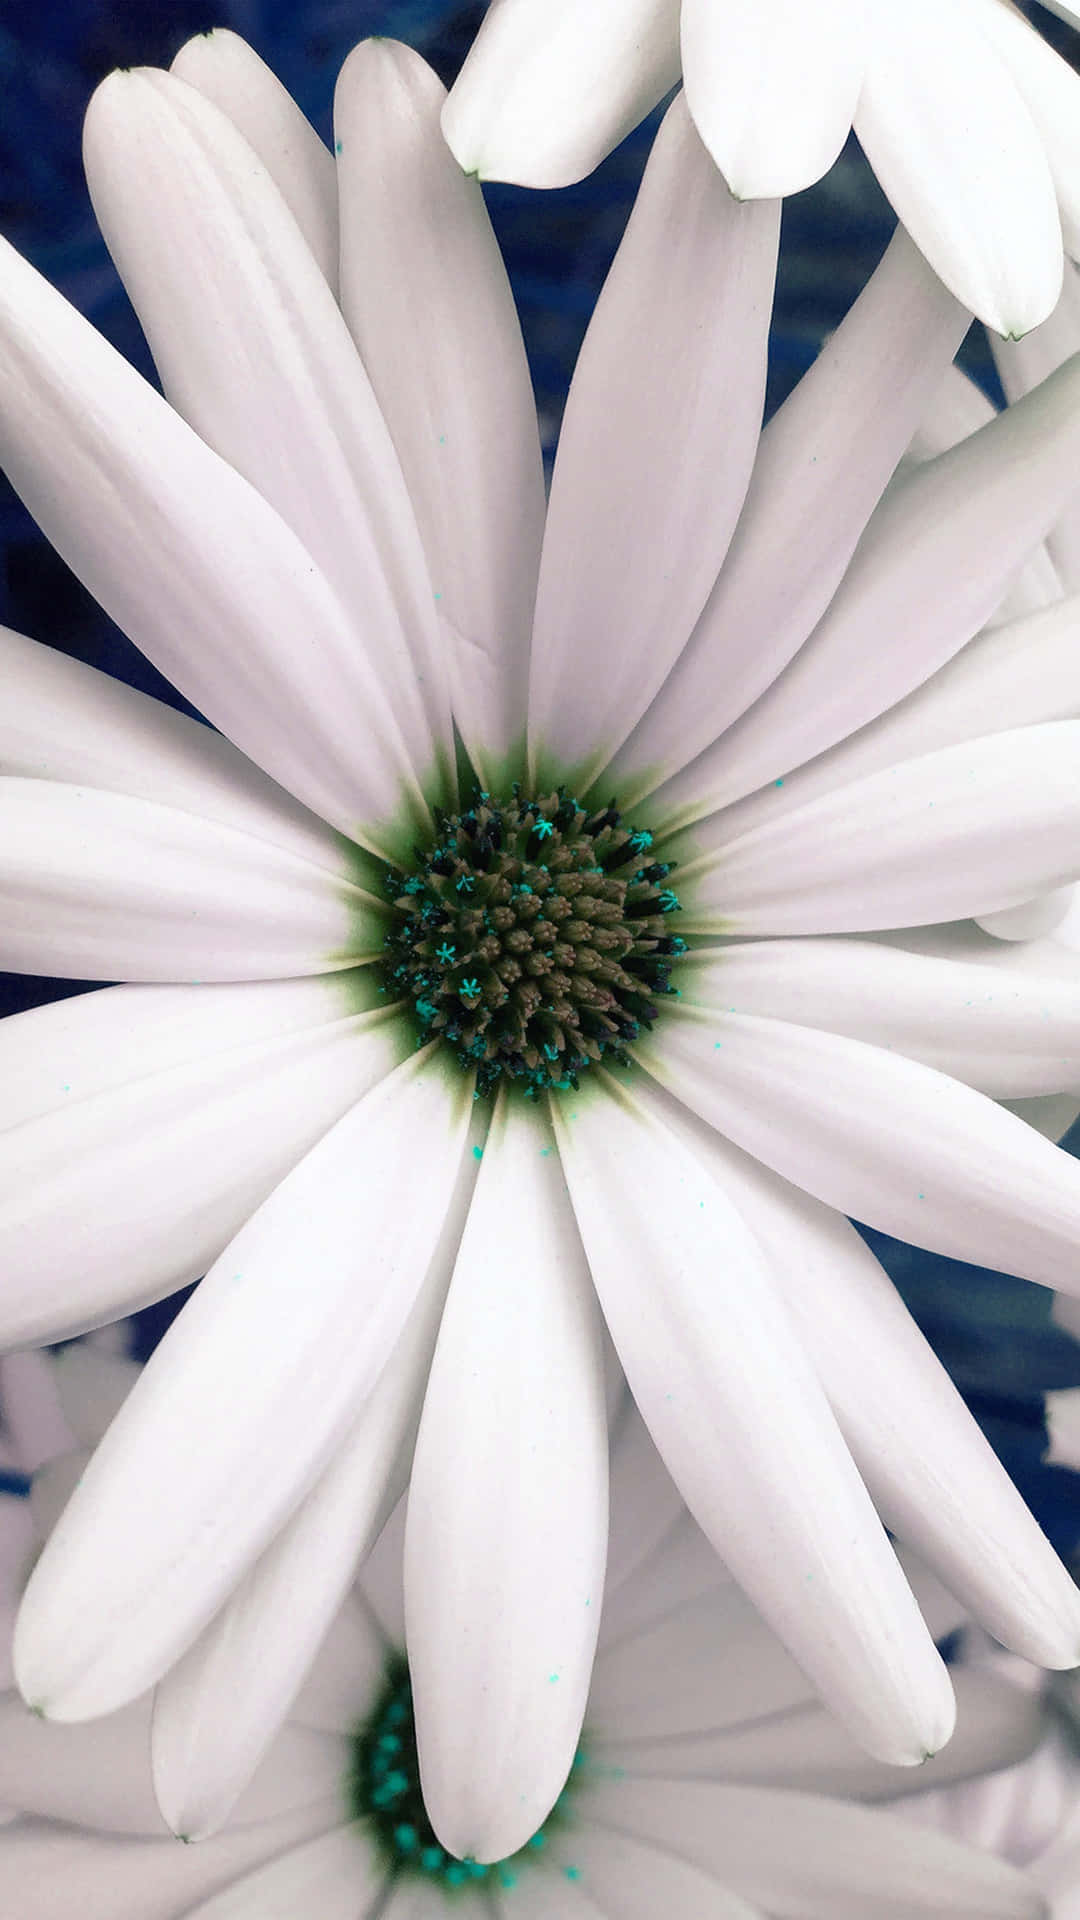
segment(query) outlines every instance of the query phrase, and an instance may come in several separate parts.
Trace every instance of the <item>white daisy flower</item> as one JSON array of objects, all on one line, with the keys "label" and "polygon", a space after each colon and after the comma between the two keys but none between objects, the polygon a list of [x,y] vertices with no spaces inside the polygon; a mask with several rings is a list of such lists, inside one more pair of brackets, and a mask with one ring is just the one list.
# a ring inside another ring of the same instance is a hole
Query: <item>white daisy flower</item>
[{"label": "white daisy flower", "polygon": [[[30,1715],[16,1694],[0,1695],[0,1797],[9,1809],[0,1837],[0,1880],[13,1909],[43,1920],[190,1920],[425,1920],[445,1913],[510,1920],[640,1920],[662,1914],[757,1920],[797,1913],[809,1920],[866,1920],[970,1915],[971,1920],[1038,1920],[1044,1910],[1036,1887],[1010,1865],[866,1804],[894,1791],[895,1770],[867,1759],[814,1699],[805,1678],[723,1571],[661,1470],[632,1410],[624,1406],[614,1441],[611,1571],[584,1733],[553,1811],[512,1856],[486,1863],[453,1858],[432,1828],[421,1793],[412,1693],[403,1649],[402,1526],[394,1520],[335,1619],[291,1715],[222,1833],[186,1847],[165,1832],[148,1777],[152,1706],[147,1698],[87,1726],[54,1726]],[[1038,1696],[1017,1714],[1010,1689],[989,1675],[961,1675],[962,1736],[929,1767],[935,1780],[952,1781],[1029,1754],[1043,1729]],[[921,1575],[919,1593],[935,1632],[952,1631],[958,1611],[945,1592]],[[459,1728],[458,1766],[470,1766],[471,1730]],[[516,1730],[488,1728],[504,1746]]]},{"label": "white daisy flower", "polygon": [[[442,116],[446,137],[466,171],[536,187],[561,187],[586,175],[683,75],[689,107],[702,139],[740,200],[793,194],[820,179],[837,157],[852,127],[896,212],[947,286],[989,326],[1006,335],[1020,335],[1048,317],[1062,283],[1062,242],[1073,259],[1080,253],[1080,79],[1006,0],[669,0],[493,0]],[[1054,11],[1080,24],[1080,10],[1061,0]]]},{"label": "white daisy flower", "polygon": [[980,632],[1067,503],[1080,447],[1080,364],[1072,362],[963,444],[888,486],[968,323],[902,232],[844,324],[764,434],[760,429],[778,206],[733,201],[678,101],[668,116],[574,375],[545,522],[536,422],[517,322],[481,201],[438,135],[443,90],[418,57],[385,41],[358,48],[338,83],[336,167],[267,70],[228,33],[187,46],[174,71],[115,74],[92,101],[85,145],[94,202],[163,374],[163,401],[10,249],[0,267],[0,457],[42,526],[111,615],[220,729],[217,734],[18,635],[2,636],[0,955],[10,968],[127,982],[4,1023],[0,1339],[17,1347],[100,1323],[208,1272],[111,1427],[30,1580],[16,1643],[21,1688],[34,1706],[63,1721],[109,1713],[160,1679],[154,1770],[170,1821],[188,1832],[226,1817],[412,1467],[405,1580],[427,1802],[442,1845],[487,1861],[511,1854],[546,1816],[568,1773],[588,1695],[608,1530],[604,1320],[640,1409],[697,1522],[835,1712],[876,1757],[915,1764],[949,1737],[952,1689],[880,1522],[922,1549],[987,1627],[1035,1661],[1071,1666],[1080,1655],[1080,1600],[847,1214],[928,1248],[1079,1290],[1080,1168],[1000,1103],[1080,1087],[1076,982],[1046,966],[985,972],[994,939],[962,929],[933,956],[894,945],[896,931],[1005,911],[1080,874],[1080,687],[1074,601]]}]

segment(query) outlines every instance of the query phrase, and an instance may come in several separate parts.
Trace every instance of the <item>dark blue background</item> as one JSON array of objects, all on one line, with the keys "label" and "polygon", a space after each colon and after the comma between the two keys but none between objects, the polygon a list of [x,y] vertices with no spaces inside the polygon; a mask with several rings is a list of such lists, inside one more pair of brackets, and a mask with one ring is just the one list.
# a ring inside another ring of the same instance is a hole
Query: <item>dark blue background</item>
[{"label": "dark blue background", "polygon": [[[91,87],[116,65],[166,64],[187,37],[210,26],[228,26],[244,36],[276,71],[323,134],[328,135],[334,78],[351,45],[371,32],[393,34],[419,48],[450,84],[483,14],[484,6],[440,0],[216,0],[0,0],[0,228],[148,377],[154,377],[143,339],[93,223],[78,156],[82,115]],[[918,1252],[875,1233],[867,1235],[1059,1549],[1074,1554],[1080,1541],[1080,1477],[1043,1466],[1042,1389],[1080,1384],[1080,1347],[1051,1327],[1045,1290]],[[519,304],[542,417],[553,443],[574,359],[596,296],[623,228],[651,138],[652,123],[631,137],[589,180],[548,195],[495,186],[486,193]],[[892,227],[892,215],[853,141],[826,181],[786,204],[769,384],[770,411],[784,397],[850,304],[883,250]],[[185,704],[111,624],[45,542],[0,476],[0,619],[179,706]],[[0,1014],[82,990],[79,983],[0,975]],[[976,326],[965,348],[965,363],[997,398],[986,340]],[[1033,4],[1031,16],[1075,65],[1080,37]],[[181,1303],[178,1298],[139,1316],[142,1351],[148,1351]]]}]

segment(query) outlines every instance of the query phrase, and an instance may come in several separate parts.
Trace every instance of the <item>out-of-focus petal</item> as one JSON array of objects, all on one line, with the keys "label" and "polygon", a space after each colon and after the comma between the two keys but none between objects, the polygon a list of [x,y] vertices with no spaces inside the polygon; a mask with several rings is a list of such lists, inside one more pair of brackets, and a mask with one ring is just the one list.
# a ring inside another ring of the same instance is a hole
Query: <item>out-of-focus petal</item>
[{"label": "out-of-focus petal", "polygon": [[529,748],[543,775],[549,761],[582,786],[597,774],[643,713],[689,637],[718,575],[747,487],[761,423],[767,334],[779,231],[776,202],[735,203],[703,148],[680,96],[664,119],[623,240],[592,317],[574,374],[557,451],[540,572],[529,697]]},{"label": "out-of-focus petal", "polygon": [[443,132],[462,169],[481,177],[536,187],[566,186],[585,176],[663,96],[679,77],[679,0],[494,0],[451,92],[443,114]]}]

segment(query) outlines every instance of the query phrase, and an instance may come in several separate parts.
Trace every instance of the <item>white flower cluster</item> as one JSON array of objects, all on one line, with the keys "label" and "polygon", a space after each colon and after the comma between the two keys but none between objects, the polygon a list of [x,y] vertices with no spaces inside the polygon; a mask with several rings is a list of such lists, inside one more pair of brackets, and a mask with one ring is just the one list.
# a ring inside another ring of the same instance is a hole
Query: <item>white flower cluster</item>
[{"label": "white flower cluster", "polygon": [[[1080,1296],[1080,1165],[1055,1144],[1080,1109],[1080,79],[1006,0],[494,0],[450,95],[419,55],[389,39],[362,42],[339,75],[332,154],[253,50],[227,30],[197,36],[171,66],[113,73],[90,99],[83,150],[94,211],[155,358],[159,393],[8,245],[0,241],[0,465],[71,570],[208,724],[0,627],[0,966],[104,985],[0,1022],[0,1766],[0,1920],[431,1920],[454,1909],[506,1920],[1065,1920],[1080,1907],[1062,1693],[968,1650],[983,1632],[1038,1670],[1080,1667],[1080,1595],[852,1219],[926,1249]],[[676,86],[573,374],[548,495],[526,353],[480,180],[551,186],[579,178]],[[901,221],[875,273],[784,404],[762,424],[782,198],[822,176],[854,129]],[[44,1353],[200,1281],[145,1369],[99,1336]],[[1053,1776],[1054,1813],[1025,1851],[982,1815]],[[990,328],[1005,405],[997,410],[952,363],[975,313]],[[874,1804],[935,1789],[919,1823]]]}]

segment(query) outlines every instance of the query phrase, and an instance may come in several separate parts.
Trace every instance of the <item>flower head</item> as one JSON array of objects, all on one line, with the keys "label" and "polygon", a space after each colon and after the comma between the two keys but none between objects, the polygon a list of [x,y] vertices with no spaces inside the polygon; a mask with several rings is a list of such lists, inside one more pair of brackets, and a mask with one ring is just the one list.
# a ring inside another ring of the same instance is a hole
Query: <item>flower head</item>
[{"label": "flower head", "polygon": [[[853,127],[895,211],[946,284],[991,327],[1019,336],[1048,317],[1061,287],[1062,243],[1074,259],[1080,246],[1076,128],[1080,114],[1080,80],[1007,0],[885,0],[772,0],[760,6],[741,0],[494,0],[444,110],[443,128],[462,165],[483,177],[554,187],[583,177],[663,96],[683,72],[689,107],[703,141],[740,200],[794,193],[819,179],[836,159]],[[1061,17],[1080,25],[1076,7],[1059,4]]]},{"label": "flower head", "polygon": [[438,1843],[460,1858],[505,1859],[544,1823],[578,1750],[604,1581],[608,1471],[604,1321],[640,1409],[698,1523],[830,1704],[875,1755],[911,1765],[949,1737],[951,1686],[880,1522],[919,1545],[999,1637],[1052,1665],[1080,1657],[1078,1596],[846,1214],[929,1247],[1077,1290],[1080,1169],[999,1102],[1077,1087],[1076,981],[1049,962],[989,970],[998,941],[955,922],[1015,909],[1080,874],[1073,605],[992,627],[1018,569],[1063,513],[1080,443],[1080,367],[1069,362],[995,421],[889,484],[968,323],[903,234],[792,399],[760,430],[778,208],[733,202],[679,101],[667,117],[574,375],[548,509],[521,338],[481,198],[440,141],[441,86],[417,57],[385,41],[357,49],[338,83],[336,163],[244,45],[225,33],[191,42],[172,73],[114,74],[91,103],[85,145],[94,204],[151,342],[168,399],[156,395],[11,251],[0,261],[0,458],[61,551],[118,621],[221,731],[215,733],[16,635],[3,635],[1,953],[7,966],[128,983],[21,1016],[2,1027],[4,1342],[51,1339],[206,1275],[105,1437],[29,1582],[15,1648],[25,1698],[62,1721],[107,1713],[161,1681],[153,1734],[158,1789],[180,1832],[220,1825],[252,1774],[355,1572],[410,1475],[404,1579],[421,1770]]}]

